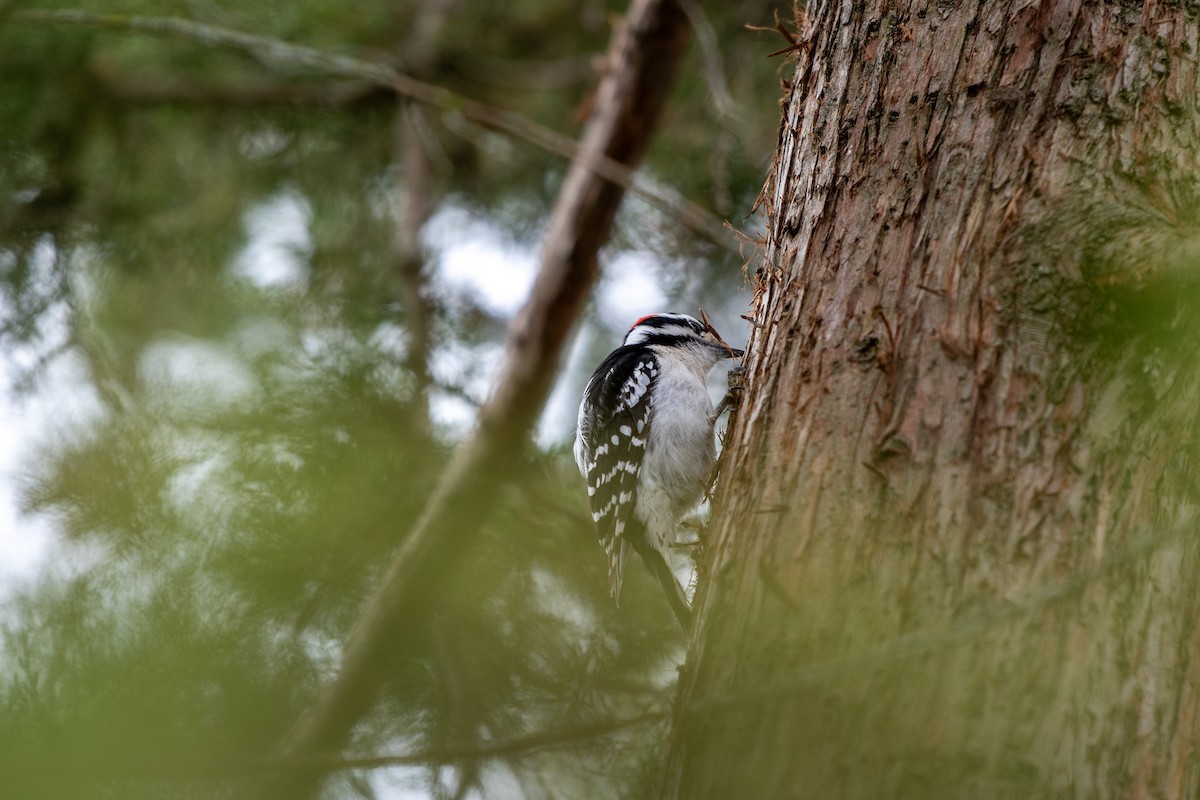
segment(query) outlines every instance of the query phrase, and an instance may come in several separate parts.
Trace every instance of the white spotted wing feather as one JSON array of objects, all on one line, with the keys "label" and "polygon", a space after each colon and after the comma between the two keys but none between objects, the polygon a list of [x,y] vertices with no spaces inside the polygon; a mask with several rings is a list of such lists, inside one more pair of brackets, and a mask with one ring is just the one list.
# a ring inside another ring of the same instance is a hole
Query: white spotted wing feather
[{"label": "white spotted wing feather", "polygon": [[[651,387],[658,376],[659,367],[655,355],[642,351],[635,354],[625,347],[612,353],[593,374],[585,395],[605,397],[608,402],[581,405],[574,453],[576,461],[587,482],[591,510],[598,537],[609,559],[610,589],[614,598],[619,597],[625,563],[630,547],[630,537],[644,535],[634,513],[637,502],[638,475],[644,459],[653,411]],[[596,407],[612,409],[609,418],[593,417]]]}]

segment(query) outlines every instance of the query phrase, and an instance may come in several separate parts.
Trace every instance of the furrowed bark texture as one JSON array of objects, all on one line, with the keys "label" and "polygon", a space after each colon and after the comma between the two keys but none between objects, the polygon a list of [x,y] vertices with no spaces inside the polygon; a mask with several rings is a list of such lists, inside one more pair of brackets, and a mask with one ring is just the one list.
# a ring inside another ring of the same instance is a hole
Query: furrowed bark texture
[{"label": "furrowed bark texture", "polygon": [[662,788],[665,797],[1195,797],[1200,789],[1200,600],[1195,523],[1198,397],[1193,276],[1200,268],[1197,181],[1199,12],[1196,3],[987,2],[812,2],[799,25],[803,41],[767,189],[768,242],[756,281],[747,391],[729,434],[697,603],[698,617],[680,690]]}]

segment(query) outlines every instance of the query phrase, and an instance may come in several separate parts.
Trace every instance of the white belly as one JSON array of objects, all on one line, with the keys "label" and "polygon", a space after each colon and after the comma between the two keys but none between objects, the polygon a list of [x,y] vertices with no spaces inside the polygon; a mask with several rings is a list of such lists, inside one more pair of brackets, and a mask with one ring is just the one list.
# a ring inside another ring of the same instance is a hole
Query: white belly
[{"label": "white belly", "polygon": [[669,550],[678,520],[698,504],[704,493],[716,458],[713,437],[713,408],[703,378],[689,371],[681,371],[672,375],[661,374],[656,385],[651,431],[640,476],[636,515],[645,524],[650,543],[665,554],[670,564]]}]

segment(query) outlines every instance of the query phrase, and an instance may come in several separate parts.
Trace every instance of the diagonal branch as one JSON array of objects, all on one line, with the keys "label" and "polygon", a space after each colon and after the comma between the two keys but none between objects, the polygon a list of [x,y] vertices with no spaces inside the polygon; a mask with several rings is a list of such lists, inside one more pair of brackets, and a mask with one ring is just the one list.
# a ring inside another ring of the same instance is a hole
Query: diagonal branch
[{"label": "diagonal branch", "polygon": [[[328,76],[358,79],[390,90],[418,102],[458,114],[472,122],[519,139],[567,159],[578,160],[581,148],[580,143],[524,116],[465,97],[447,89],[414,78],[386,64],[342,56],[272,38],[178,18],[96,13],[79,10],[27,10],[12,13],[13,22],[73,25],[147,34],[190,41],[209,47],[237,52],[263,62],[303,68]],[[736,250],[737,244],[717,217],[672,189],[652,185],[619,160],[599,152],[588,157],[589,167],[596,175],[624,187],[655,208],[667,214],[698,235],[727,248]]]},{"label": "diagonal branch", "polygon": [[391,653],[425,626],[436,597],[455,563],[474,542],[507,476],[518,467],[532,428],[548,394],[564,344],[598,272],[598,250],[607,237],[624,194],[623,188],[599,175],[595,165],[607,161],[635,166],[645,153],[687,43],[688,22],[673,0],[634,0],[624,24],[617,29],[608,55],[609,65],[576,157],[561,189],[547,229],[538,276],[525,305],[512,324],[504,364],[493,395],[480,412],[477,428],[456,453],[421,515],[396,552],[380,586],[363,611],[345,643],[340,673],[317,696],[282,743],[278,756],[302,767],[272,775],[262,787],[265,798],[298,798],[312,795],[328,768],[310,759],[311,755],[342,750],[358,720],[368,712],[387,676]]}]

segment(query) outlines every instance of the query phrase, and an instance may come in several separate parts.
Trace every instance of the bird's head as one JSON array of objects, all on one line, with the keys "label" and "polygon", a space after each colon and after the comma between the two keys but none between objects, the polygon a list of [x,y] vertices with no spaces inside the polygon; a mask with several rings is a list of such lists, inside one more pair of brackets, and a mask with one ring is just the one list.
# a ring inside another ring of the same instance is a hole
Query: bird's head
[{"label": "bird's head", "polygon": [[725,342],[707,320],[701,321],[687,314],[672,312],[663,312],[644,316],[637,320],[627,333],[623,341],[623,345],[652,344],[667,344],[692,343],[724,354],[726,358],[741,358],[743,351],[733,348]]}]

